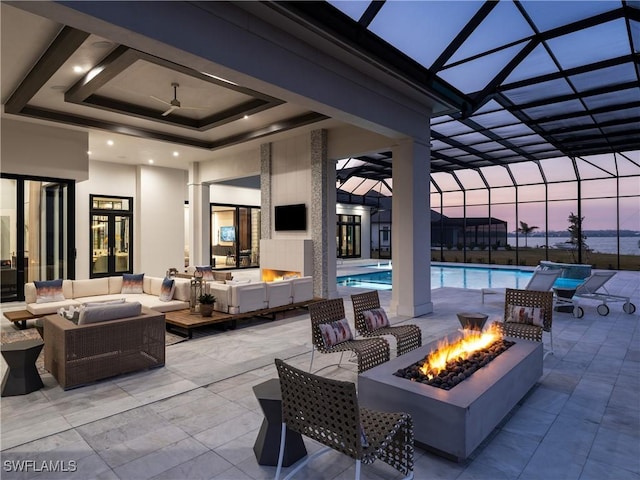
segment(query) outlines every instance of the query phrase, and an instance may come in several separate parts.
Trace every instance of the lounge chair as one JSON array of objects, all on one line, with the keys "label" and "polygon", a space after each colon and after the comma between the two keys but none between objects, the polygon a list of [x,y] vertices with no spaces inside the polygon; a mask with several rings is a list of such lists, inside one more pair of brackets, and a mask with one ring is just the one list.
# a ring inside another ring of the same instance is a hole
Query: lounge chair
[{"label": "lounge chair", "polygon": [[605,317],[611,311],[606,303],[623,302],[623,311],[628,314],[633,314],[636,310],[636,306],[630,302],[630,298],[623,296],[610,294],[606,289],[605,285],[617,272],[595,272],[577,287],[576,291],[571,299],[566,299],[556,298],[556,305],[571,305],[573,308],[573,316],[581,319],[584,315],[584,310],[579,304],[579,299],[584,299],[600,301],[603,302],[597,306],[597,313]]},{"label": "lounge chair", "polygon": [[[558,269],[552,270],[538,269],[533,272],[533,275],[523,290],[542,291],[549,291],[562,271]],[[505,288],[484,288],[481,290],[482,298],[482,302],[484,305],[485,295],[492,294],[505,294],[506,290]]]}]

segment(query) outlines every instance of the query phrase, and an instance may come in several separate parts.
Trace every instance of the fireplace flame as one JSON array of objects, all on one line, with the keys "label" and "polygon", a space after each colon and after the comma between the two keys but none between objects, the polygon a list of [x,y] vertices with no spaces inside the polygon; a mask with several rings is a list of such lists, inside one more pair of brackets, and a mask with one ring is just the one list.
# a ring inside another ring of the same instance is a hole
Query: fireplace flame
[{"label": "fireplace flame", "polygon": [[485,348],[502,338],[502,336],[496,324],[492,323],[485,331],[463,330],[464,337],[452,343],[445,339],[439,343],[435,351],[430,352],[425,362],[420,369],[421,373],[431,379],[445,369],[448,362],[469,357],[472,353]]}]

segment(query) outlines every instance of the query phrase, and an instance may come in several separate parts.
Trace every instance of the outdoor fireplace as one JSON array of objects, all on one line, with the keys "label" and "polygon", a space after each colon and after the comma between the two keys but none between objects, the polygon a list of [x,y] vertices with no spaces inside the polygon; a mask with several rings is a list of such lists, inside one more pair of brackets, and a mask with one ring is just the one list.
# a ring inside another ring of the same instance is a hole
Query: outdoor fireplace
[{"label": "outdoor fireplace", "polygon": [[302,276],[301,272],[297,271],[280,270],[272,269],[268,269],[262,268],[261,280],[266,282],[279,281],[288,279],[293,278],[297,278]]},{"label": "outdoor fireplace", "polygon": [[463,336],[452,343],[441,341],[435,350],[431,351],[425,358],[404,368],[397,370],[393,375],[413,381],[447,390],[453,388],[516,343],[505,339],[493,323],[490,328],[484,331],[474,330],[463,330]]},{"label": "outdoor fireplace", "polygon": [[358,377],[358,398],[363,407],[387,411],[402,411],[412,414],[416,444],[448,458],[460,461],[468,457],[538,381],[543,371],[543,343],[517,339],[507,339],[512,345],[454,387],[447,390],[416,381],[410,381],[394,374],[410,365],[424,362],[425,357],[444,341],[453,343],[464,335],[459,332],[429,344],[362,373]]}]

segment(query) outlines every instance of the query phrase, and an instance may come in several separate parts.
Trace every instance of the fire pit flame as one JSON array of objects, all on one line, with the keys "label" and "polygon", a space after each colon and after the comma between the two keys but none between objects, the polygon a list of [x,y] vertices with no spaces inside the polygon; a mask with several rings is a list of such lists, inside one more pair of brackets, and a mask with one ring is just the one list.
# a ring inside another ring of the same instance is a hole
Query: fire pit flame
[{"label": "fire pit flame", "polygon": [[485,331],[469,330],[464,330],[464,337],[450,344],[446,339],[437,345],[437,349],[429,353],[424,364],[420,367],[419,371],[430,380],[447,368],[447,363],[461,359],[465,359],[476,351],[486,348],[502,338],[501,333],[494,322]]}]

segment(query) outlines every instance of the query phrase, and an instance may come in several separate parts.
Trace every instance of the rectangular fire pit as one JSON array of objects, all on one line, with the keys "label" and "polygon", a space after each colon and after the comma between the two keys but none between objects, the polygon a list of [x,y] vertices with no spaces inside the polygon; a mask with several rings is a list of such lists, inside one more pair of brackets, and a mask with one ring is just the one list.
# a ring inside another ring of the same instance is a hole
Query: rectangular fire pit
[{"label": "rectangular fire pit", "polygon": [[[449,391],[416,382],[392,375],[398,370],[421,360],[432,350],[436,349],[438,340],[360,374],[358,378],[358,397],[362,406],[383,411],[400,411],[410,413],[413,419],[416,444],[446,457],[459,461],[466,459],[535,384],[543,374],[543,343],[509,338],[517,343]],[[459,336],[454,334],[448,337],[450,341],[455,341]]]}]

